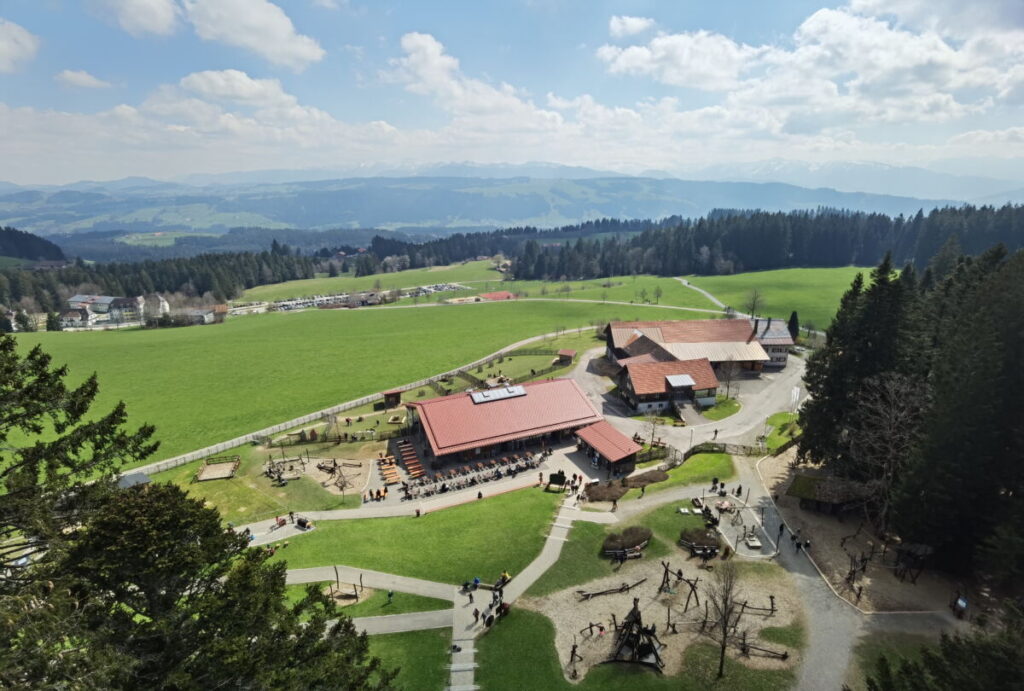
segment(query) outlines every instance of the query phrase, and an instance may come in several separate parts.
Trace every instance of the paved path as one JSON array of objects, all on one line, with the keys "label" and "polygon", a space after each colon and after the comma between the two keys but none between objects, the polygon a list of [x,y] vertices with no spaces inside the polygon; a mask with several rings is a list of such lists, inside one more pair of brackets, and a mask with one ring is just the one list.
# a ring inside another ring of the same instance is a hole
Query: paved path
[{"label": "paved path", "polygon": [[723,302],[707,291],[698,287],[687,280],[687,279],[676,277],[676,280],[680,282],[684,286],[699,293],[715,305],[723,309],[727,307]]},{"label": "paved path", "polygon": [[447,628],[452,626],[453,610],[433,610],[435,611],[417,612],[393,615],[357,618],[352,620],[358,631],[364,631],[369,635],[397,633],[431,629]]},{"label": "paved path", "polygon": [[392,590],[445,600],[454,601],[455,597],[451,585],[342,565],[337,565],[288,570],[286,580],[287,585],[331,581],[335,581],[336,576],[341,582],[353,584],[360,583],[368,587],[380,590]]}]

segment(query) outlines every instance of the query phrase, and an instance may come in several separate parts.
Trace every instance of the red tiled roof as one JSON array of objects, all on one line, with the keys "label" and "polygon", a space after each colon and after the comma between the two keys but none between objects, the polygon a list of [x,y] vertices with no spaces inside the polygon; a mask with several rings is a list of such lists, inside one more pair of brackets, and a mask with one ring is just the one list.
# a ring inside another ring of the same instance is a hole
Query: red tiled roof
[{"label": "red tiled roof", "polygon": [[625,367],[632,364],[649,363],[653,363],[662,362],[652,353],[646,353],[644,354],[618,360],[618,365],[621,367]]},{"label": "red tiled roof", "polygon": [[668,362],[630,364],[626,367],[626,372],[631,381],[634,392],[638,395],[648,395],[666,393],[667,389],[666,377],[673,375],[689,375],[694,381],[693,390],[700,390],[717,388],[718,381],[709,361],[705,358],[700,359]]},{"label": "red tiled roof", "polygon": [[600,421],[578,431],[577,435],[610,462],[614,463],[640,451],[641,446],[628,437],[622,434],[606,421]]},{"label": "red tiled roof", "polygon": [[614,347],[621,348],[635,340],[637,331],[660,343],[687,343],[710,342],[745,341],[751,340],[753,333],[752,324],[745,319],[708,319],[700,320],[648,321],[626,322],[611,322],[609,326]]},{"label": "red tiled roof", "polygon": [[557,351],[557,354],[560,356],[570,357],[571,358],[576,356],[577,351],[570,349],[562,349]]},{"label": "red tiled roof", "polygon": [[516,297],[514,293],[507,291],[498,291],[496,292],[486,293],[480,294],[480,297],[489,300],[510,300]]},{"label": "red tiled roof", "polygon": [[417,409],[424,430],[435,454],[443,455],[561,430],[574,428],[600,421],[602,417],[575,382],[567,378],[523,384],[525,395],[475,404],[469,393],[461,393],[420,402],[411,402],[406,405]]}]

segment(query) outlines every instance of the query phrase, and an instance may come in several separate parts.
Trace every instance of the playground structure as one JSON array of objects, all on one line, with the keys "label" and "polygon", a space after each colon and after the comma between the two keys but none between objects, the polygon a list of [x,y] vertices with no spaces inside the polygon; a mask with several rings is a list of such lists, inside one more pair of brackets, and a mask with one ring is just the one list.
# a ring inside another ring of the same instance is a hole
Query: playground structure
[{"label": "playground structure", "polygon": [[206,459],[197,471],[193,481],[198,482],[221,479],[228,479],[232,478],[240,465],[241,461],[239,454],[229,456],[219,456]]},{"label": "playground structure", "polygon": [[264,474],[268,477],[278,486],[285,486],[290,480],[296,480],[304,475],[308,460],[300,456],[292,458],[288,458],[283,456],[279,460],[269,456],[267,463],[264,466]]},{"label": "playground structure", "polygon": [[631,663],[643,665],[655,670],[660,674],[666,665],[659,652],[664,646],[656,635],[656,629],[654,625],[644,626],[639,606],[639,598],[634,598],[632,608],[623,621],[616,629],[616,640],[614,649],[606,662],[611,663]]}]

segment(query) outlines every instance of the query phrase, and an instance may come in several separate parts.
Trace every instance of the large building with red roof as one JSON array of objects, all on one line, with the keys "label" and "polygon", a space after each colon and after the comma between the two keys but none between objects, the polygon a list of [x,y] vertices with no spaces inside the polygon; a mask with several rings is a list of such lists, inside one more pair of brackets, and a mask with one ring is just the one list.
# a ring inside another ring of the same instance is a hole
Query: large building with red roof
[{"label": "large building with red roof", "polygon": [[537,442],[553,443],[568,437],[575,431],[604,419],[575,381],[567,379],[554,379],[476,392],[459,393],[430,400],[406,403],[423,437],[433,454],[441,459],[467,459],[515,451]]}]

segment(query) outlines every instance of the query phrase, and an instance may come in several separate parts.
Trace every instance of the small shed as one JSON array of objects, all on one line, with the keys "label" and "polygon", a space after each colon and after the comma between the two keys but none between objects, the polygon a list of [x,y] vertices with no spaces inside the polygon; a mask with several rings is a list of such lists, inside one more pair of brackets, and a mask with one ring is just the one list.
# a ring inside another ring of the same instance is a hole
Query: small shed
[{"label": "small shed", "polygon": [[871,492],[864,483],[852,480],[830,476],[816,476],[804,474],[797,474],[785,494],[800,499],[800,508],[834,514],[843,512],[861,505]]},{"label": "small shed", "polygon": [[389,409],[399,407],[401,403],[402,390],[398,389],[395,389],[383,392],[384,408]]},{"label": "small shed", "polygon": [[582,451],[587,453],[596,464],[615,469],[616,474],[627,474],[635,468],[637,453],[643,448],[631,439],[614,428],[607,421],[603,420],[580,429],[577,433]]},{"label": "small shed", "polygon": [[562,349],[557,352],[558,360],[558,364],[565,365],[571,364],[576,357],[577,351],[570,349]]}]

